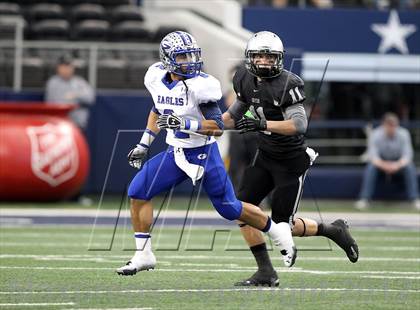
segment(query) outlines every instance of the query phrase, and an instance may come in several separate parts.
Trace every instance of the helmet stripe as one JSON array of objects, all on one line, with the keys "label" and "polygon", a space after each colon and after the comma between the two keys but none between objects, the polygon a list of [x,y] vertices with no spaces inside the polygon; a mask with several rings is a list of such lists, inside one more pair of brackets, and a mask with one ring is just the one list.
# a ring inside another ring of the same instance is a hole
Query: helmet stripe
[{"label": "helmet stripe", "polygon": [[189,35],[191,34],[185,33],[187,37],[188,38],[190,43],[192,43],[192,41],[193,41],[191,36]]},{"label": "helmet stripe", "polygon": [[187,43],[182,32],[178,31],[175,32],[181,37],[181,38],[184,44],[187,45]]}]

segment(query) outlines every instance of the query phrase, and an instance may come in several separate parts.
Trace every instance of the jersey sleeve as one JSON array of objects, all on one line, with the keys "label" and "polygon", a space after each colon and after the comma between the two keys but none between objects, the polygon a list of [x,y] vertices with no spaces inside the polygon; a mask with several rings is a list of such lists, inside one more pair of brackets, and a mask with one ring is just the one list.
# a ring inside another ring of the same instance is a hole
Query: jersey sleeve
[{"label": "jersey sleeve", "polygon": [[144,78],[144,83],[145,87],[149,90],[150,93],[150,86],[153,81],[156,77],[157,75],[157,71],[162,70],[162,64],[159,62],[157,62],[150,66],[146,72]]},{"label": "jersey sleeve", "polygon": [[217,102],[222,98],[222,94],[220,82],[217,79],[210,75],[202,74],[200,78],[199,84],[195,91],[196,93],[197,102],[199,105],[204,103],[213,102]]},{"label": "jersey sleeve", "polygon": [[284,98],[281,100],[283,101],[282,106],[285,109],[290,106],[295,104],[302,103],[306,98],[304,90],[304,83],[302,79],[295,75],[292,75],[286,85],[284,93]]},{"label": "jersey sleeve", "polygon": [[242,77],[241,79],[242,74],[242,70],[240,69],[238,69],[235,73],[233,79],[233,87],[237,97],[239,101],[244,102],[246,102],[241,92],[242,92],[242,86],[241,88],[242,82],[241,84]]}]

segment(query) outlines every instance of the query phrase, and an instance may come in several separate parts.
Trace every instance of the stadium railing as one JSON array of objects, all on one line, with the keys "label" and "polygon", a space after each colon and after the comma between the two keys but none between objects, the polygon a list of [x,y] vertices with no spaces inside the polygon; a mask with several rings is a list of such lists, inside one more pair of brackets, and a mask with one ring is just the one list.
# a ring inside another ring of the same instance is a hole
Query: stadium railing
[{"label": "stadium railing", "polygon": [[[14,91],[22,91],[22,66],[24,57],[36,56],[42,58],[40,55],[56,55],[52,58],[47,56],[44,60],[53,68],[59,56],[64,53],[70,53],[83,56],[75,58],[84,61],[87,65],[87,79],[94,89],[98,84],[98,64],[101,60],[108,59],[120,59],[125,57],[129,58],[131,53],[136,53],[138,60],[149,60],[149,65],[159,58],[157,57],[158,45],[153,43],[121,43],[97,42],[53,41],[34,41],[20,40],[18,38],[15,40],[4,40],[0,41],[0,52],[5,55],[5,61],[7,61],[7,56],[14,55],[13,74],[13,85],[1,85],[4,86],[13,86]],[[49,76],[44,76],[45,81]],[[52,54],[46,51],[54,51]],[[3,62],[3,66],[7,65]]]}]

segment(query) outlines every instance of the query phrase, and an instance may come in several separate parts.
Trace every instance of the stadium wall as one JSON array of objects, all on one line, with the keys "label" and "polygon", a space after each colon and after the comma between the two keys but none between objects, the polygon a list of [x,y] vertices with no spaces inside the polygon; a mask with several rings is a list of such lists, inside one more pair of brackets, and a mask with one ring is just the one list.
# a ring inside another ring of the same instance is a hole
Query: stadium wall
[{"label": "stadium wall", "polygon": [[[141,133],[139,129],[144,127],[149,112],[152,106],[152,98],[145,92],[126,92],[125,94],[108,92],[98,92],[96,102],[91,111],[91,117],[88,129],[86,133],[91,153],[91,169],[88,180],[84,190],[87,193],[101,193],[105,184],[104,193],[109,194],[123,194],[128,183],[137,172],[127,164],[126,154],[138,141]],[[357,198],[361,182],[363,170],[362,166],[357,167],[333,166],[335,167],[315,166],[309,172],[305,186],[304,197],[309,198],[347,198],[352,199]],[[26,91],[19,93],[8,91],[0,91],[0,101],[43,101],[43,93],[39,91]],[[382,194],[376,197],[387,199],[399,199],[404,198],[404,193],[399,186],[401,182],[393,184],[381,182],[377,192]],[[165,148],[164,135],[160,135],[151,148],[151,156]],[[176,190],[174,194],[187,195],[191,194],[191,181],[186,181]]]},{"label": "stadium wall", "polygon": [[[260,7],[244,7],[243,12],[243,27],[254,32],[265,30],[273,31],[281,37],[285,46],[286,54],[290,54],[290,47],[301,52],[301,58],[296,61],[302,64],[301,75],[305,81],[320,81],[328,60],[328,69],[323,80],[330,81],[369,82],[410,83],[420,83],[420,11],[384,11],[361,9],[336,9],[328,10],[306,9],[276,9]],[[285,68],[290,68],[290,64],[286,64]],[[293,72],[300,73],[295,68]]]}]

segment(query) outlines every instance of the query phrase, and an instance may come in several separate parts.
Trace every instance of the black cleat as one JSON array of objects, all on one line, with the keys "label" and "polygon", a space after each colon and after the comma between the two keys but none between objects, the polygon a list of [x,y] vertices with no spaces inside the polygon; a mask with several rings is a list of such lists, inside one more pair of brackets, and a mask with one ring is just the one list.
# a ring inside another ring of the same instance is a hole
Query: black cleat
[{"label": "black cleat", "polygon": [[267,272],[263,272],[259,270],[258,271],[254,273],[251,277],[245,280],[238,282],[235,283],[234,286],[247,286],[245,287],[254,286],[262,286],[275,287],[279,286],[279,280],[276,271],[274,270]]},{"label": "black cleat", "polygon": [[326,230],[325,236],[332,240],[341,248],[345,251],[349,260],[353,263],[357,262],[359,257],[359,253],[358,246],[356,242],[352,237],[349,230],[349,227],[346,221],[342,219],[338,219],[329,225]]}]

